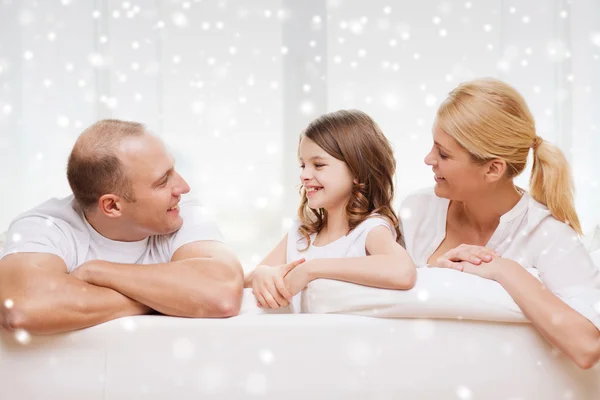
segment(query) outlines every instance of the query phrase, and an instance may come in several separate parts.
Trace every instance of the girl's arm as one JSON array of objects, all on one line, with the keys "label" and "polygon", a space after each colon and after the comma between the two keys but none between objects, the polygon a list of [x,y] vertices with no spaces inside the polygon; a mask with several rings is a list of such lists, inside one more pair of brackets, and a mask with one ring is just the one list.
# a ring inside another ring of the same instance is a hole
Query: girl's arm
[{"label": "girl's arm", "polygon": [[333,279],[369,286],[388,289],[411,289],[416,284],[416,267],[406,250],[395,241],[391,232],[386,226],[380,225],[372,229],[368,234],[365,247],[368,255],[363,257],[321,259],[310,260],[290,271],[286,277],[286,285],[293,296],[303,289],[311,281],[318,278]]},{"label": "girl's arm", "polygon": [[251,287],[260,307],[277,309],[280,307],[288,306],[293,297],[287,289],[284,283],[284,278],[288,272],[300,264],[304,262],[304,259],[298,260],[285,264],[287,257],[287,233],[280,242],[265,258],[255,269],[247,274],[244,279],[244,287],[248,288]]},{"label": "girl's arm", "polygon": [[[287,243],[288,233],[283,238],[260,263],[259,266],[276,266],[281,265],[286,263]],[[244,281],[244,288],[248,288],[252,287],[252,282],[255,272],[257,268],[245,274]]]}]

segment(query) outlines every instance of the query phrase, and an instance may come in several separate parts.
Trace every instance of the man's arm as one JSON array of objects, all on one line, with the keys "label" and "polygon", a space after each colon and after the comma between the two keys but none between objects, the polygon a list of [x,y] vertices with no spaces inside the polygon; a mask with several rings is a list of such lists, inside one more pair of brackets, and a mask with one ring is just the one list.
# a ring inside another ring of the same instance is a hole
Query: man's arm
[{"label": "man's arm", "polygon": [[127,264],[120,264],[98,261],[87,263],[76,269],[73,274],[92,284],[113,289],[164,314],[185,317],[229,317],[239,314],[243,291],[243,273],[240,262],[230,249],[222,243],[215,241],[197,241],[181,246],[173,255],[171,262],[147,265]]},{"label": "man's arm", "polygon": [[41,253],[19,253],[5,256],[0,262],[0,321],[6,329],[24,329],[33,334],[49,334],[74,330],[96,325],[113,319],[125,316],[146,314],[152,311],[149,307],[139,303],[109,288],[94,286],[66,273],[67,269],[63,260],[56,255]]}]

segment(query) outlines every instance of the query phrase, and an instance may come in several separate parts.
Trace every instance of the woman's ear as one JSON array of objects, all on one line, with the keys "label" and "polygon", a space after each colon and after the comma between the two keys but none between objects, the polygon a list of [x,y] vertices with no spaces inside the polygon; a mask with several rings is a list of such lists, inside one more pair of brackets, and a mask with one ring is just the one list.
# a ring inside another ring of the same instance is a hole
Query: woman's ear
[{"label": "woman's ear", "polygon": [[353,183],[356,185],[360,184],[359,183],[359,181],[357,177],[356,176],[353,180]]},{"label": "woman's ear", "polygon": [[507,169],[507,165],[505,161],[500,159],[493,159],[487,163],[487,168],[485,174],[485,179],[489,182],[496,182],[504,177]]}]

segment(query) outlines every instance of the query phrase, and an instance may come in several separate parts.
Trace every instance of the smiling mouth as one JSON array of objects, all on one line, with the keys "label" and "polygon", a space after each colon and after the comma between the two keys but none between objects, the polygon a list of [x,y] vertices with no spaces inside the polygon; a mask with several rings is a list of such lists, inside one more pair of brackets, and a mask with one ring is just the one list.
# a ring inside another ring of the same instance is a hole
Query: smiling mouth
[{"label": "smiling mouth", "polygon": [[179,204],[176,205],[172,207],[167,210],[168,212],[173,211],[178,211],[179,209]]},{"label": "smiling mouth", "polygon": [[305,188],[307,193],[313,193],[318,191],[322,189],[322,187],[308,187],[306,188]]}]

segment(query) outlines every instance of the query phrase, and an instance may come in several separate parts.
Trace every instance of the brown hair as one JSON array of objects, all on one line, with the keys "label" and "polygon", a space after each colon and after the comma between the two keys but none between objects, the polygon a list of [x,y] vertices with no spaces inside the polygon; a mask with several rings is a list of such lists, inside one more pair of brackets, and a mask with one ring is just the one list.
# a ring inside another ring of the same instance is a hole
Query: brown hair
[{"label": "brown hair", "polygon": [[105,119],[97,122],[85,130],[78,139],[68,159],[67,177],[75,198],[84,211],[90,211],[97,203],[101,196],[111,193],[122,197],[126,200],[133,202],[135,198],[131,182],[125,171],[122,163],[117,156],[116,152],[121,139],[132,136],[140,136],[146,132],[145,126],[139,123],[110,119]]},{"label": "brown hair", "polygon": [[530,180],[530,193],[535,200],[547,206],[552,215],[557,219],[568,224],[578,233],[582,233],[581,227],[574,205],[574,187],[568,162],[560,149],[537,136],[534,119],[523,97],[513,88],[504,82],[490,78],[486,78],[463,83],[453,90],[439,108],[437,115],[438,127],[451,136],[472,155],[474,161],[484,163],[493,159],[500,159],[506,162],[508,168],[507,177],[512,179],[525,170],[529,149],[533,147],[533,165]]},{"label": "brown hair", "polygon": [[[403,244],[398,219],[391,204],[394,196],[394,176],[396,164],[391,145],[378,126],[366,113],[356,110],[340,110],[320,116],[310,123],[300,137],[300,141],[304,138],[310,139],[330,155],[347,164],[353,176],[357,177],[359,184],[353,184],[351,197],[346,206],[346,213],[351,231],[357,226],[375,213],[379,214],[388,220],[396,232],[397,241]],[[311,243],[310,234],[318,232],[327,225],[327,211],[323,209],[313,209],[309,207],[305,189],[301,186],[300,193],[302,198],[298,211],[298,216],[301,223],[299,231],[307,241],[307,250]]]}]

